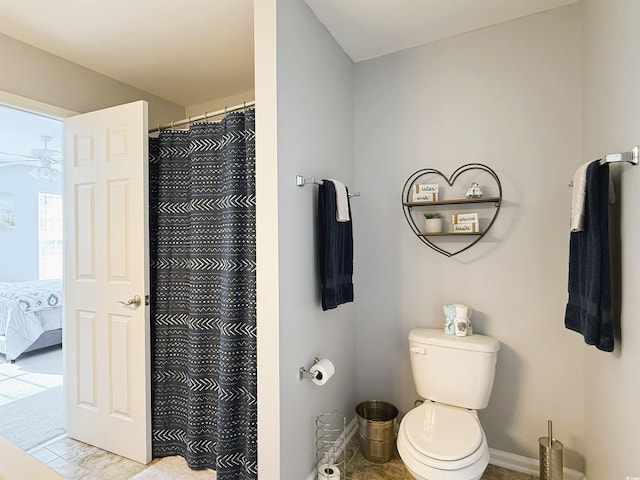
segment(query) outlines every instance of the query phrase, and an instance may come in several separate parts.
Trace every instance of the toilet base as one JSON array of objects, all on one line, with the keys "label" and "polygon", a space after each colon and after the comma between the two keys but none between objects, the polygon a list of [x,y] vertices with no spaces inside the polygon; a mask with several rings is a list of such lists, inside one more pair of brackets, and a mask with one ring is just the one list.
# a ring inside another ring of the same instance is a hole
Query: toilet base
[{"label": "toilet base", "polygon": [[489,462],[489,454],[488,447],[485,440],[480,448],[484,448],[484,453],[477,461],[461,469],[455,470],[444,470],[431,467],[424,464],[406,443],[406,439],[399,435],[397,441],[398,452],[405,466],[411,475],[417,480],[480,480]]}]

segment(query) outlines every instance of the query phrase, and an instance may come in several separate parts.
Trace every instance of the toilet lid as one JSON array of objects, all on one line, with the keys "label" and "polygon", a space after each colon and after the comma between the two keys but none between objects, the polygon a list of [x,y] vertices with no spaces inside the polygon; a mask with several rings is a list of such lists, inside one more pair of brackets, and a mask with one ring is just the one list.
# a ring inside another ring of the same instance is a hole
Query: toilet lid
[{"label": "toilet lid", "polygon": [[478,449],[481,444],[483,437],[482,430],[478,420],[472,412],[462,408],[429,402],[425,402],[423,405],[410,411],[403,420],[407,438],[414,448],[424,455],[438,460],[453,461],[461,459],[470,455]]}]

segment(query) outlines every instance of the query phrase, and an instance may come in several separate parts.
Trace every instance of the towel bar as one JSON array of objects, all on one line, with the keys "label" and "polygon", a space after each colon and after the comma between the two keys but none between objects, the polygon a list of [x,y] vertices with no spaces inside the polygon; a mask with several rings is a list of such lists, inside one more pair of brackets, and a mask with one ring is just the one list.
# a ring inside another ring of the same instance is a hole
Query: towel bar
[{"label": "towel bar", "polygon": [[640,146],[634,146],[630,151],[626,152],[613,154],[609,154],[605,155],[605,158],[600,160],[601,165],[605,163],[627,162],[637,166],[639,162],[640,152]]},{"label": "towel bar", "polygon": [[[605,157],[599,160],[601,166],[606,163],[614,163],[625,162],[630,163],[633,165],[638,165],[640,162],[640,146],[636,145],[629,151],[620,153],[610,154],[605,155]],[[568,187],[573,187],[573,180],[568,183]]]},{"label": "towel bar", "polygon": [[[296,185],[300,187],[304,187],[305,185],[310,184],[322,185],[324,182],[313,177],[308,178],[301,175],[296,175]],[[350,197],[359,197],[361,192],[352,192],[354,193],[349,192],[348,195]]]}]

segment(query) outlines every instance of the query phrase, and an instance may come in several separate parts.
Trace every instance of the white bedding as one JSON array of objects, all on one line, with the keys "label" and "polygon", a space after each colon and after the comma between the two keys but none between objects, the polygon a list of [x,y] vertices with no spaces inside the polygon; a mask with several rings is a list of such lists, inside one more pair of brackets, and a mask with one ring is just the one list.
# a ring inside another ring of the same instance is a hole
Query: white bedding
[{"label": "white bedding", "polygon": [[61,280],[32,280],[34,281],[11,282],[0,282],[0,298],[12,299],[17,301],[23,310],[29,312],[51,309],[62,305],[62,284]]},{"label": "white bedding", "polygon": [[61,328],[61,307],[62,303],[61,282],[57,281],[5,282],[0,282],[0,337],[3,337],[4,351],[8,359],[15,359],[39,338],[46,331]]}]

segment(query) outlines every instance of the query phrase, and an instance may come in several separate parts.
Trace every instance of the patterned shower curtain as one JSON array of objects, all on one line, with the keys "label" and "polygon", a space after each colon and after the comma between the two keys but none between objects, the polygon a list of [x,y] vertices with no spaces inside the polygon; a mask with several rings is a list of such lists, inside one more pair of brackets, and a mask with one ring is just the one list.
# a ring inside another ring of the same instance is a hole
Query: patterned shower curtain
[{"label": "patterned shower curtain", "polygon": [[150,203],[153,370],[152,377],[152,437],[154,458],[181,454],[192,469],[215,468],[218,480],[257,479],[256,323],[255,204],[255,109],[227,114],[222,121],[193,124],[188,131],[162,131],[158,138],[150,138]]}]

